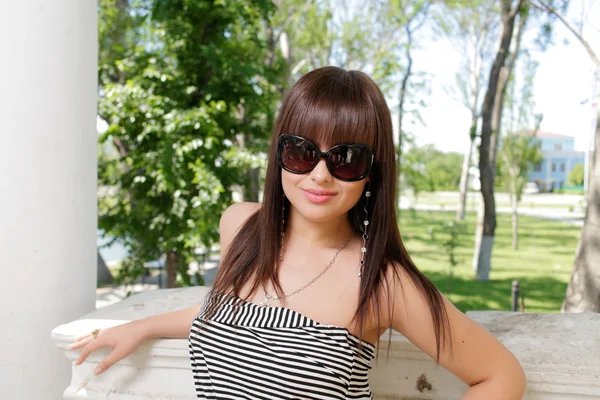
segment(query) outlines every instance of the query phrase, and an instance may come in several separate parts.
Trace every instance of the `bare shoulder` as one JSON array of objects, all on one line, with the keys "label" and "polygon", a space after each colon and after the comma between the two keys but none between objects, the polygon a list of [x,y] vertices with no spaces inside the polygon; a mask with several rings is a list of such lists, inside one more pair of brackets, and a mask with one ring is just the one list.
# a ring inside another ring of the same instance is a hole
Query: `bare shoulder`
[{"label": "bare shoulder", "polygon": [[223,213],[220,220],[220,229],[230,230],[232,228],[235,230],[241,226],[244,221],[253,214],[258,211],[261,207],[261,203],[245,202],[241,202],[239,203],[235,203],[229,206]]},{"label": "bare shoulder", "polygon": [[390,291],[388,298],[392,303],[393,311],[391,325],[393,329],[403,334],[407,339],[435,360],[436,354],[436,343],[434,318],[427,298],[432,296],[433,291],[439,293],[442,301],[440,310],[444,310],[448,317],[450,332],[446,342],[441,342],[440,364],[468,385],[473,385],[500,376],[511,377],[518,392],[518,385],[524,385],[523,371],[518,361],[510,351],[490,333],[455,307],[448,299],[433,286],[429,286],[429,293],[423,290],[420,284],[416,284],[408,273],[403,268],[397,267],[398,274],[390,273],[387,278]]},{"label": "bare shoulder", "polygon": [[229,206],[223,213],[221,217],[219,227],[221,250],[221,256],[224,255],[231,241],[235,236],[240,228],[247,219],[261,208],[262,203],[242,202],[240,203],[235,203]]}]

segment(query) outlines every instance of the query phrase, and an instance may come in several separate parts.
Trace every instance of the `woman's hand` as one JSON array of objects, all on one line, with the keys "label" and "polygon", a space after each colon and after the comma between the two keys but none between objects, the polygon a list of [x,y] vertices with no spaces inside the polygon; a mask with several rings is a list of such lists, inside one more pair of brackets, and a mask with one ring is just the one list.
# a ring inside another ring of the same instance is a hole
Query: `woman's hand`
[{"label": "woman's hand", "polygon": [[94,372],[97,375],[103,372],[115,363],[134,352],[145,339],[167,338],[182,339],[188,338],[192,322],[201,309],[201,305],[196,305],[185,309],[152,316],[117,326],[101,330],[95,339],[92,333],[76,338],[76,342],[68,347],[73,350],[83,348],[75,364],[79,365],[92,353],[102,347],[112,347],[113,351],[100,363]]},{"label": "woman's hand", "polygon": [[94,374],[97,375],[103,372],[115,363],[134,352],[147,337],[145,330],[139,321],[133,321],[125,324],[100,330],[96,337],[92,333],[82,336],[76,338],[76,342],[68,347],[73,350],[83,348],[74,365],[80,365],[90,354],[99,349],[107,346],[113,348],[112,352],[102,361],[94,371]]}]

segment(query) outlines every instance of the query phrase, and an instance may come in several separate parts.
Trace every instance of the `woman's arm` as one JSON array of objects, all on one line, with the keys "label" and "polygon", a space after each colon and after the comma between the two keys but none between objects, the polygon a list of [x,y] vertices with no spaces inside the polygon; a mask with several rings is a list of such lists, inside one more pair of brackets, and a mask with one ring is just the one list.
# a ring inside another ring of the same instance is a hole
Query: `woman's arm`
[{"label": "woman's arm", "polygon": [[198,305],[185,309],[148,317],[134,322],[138,322],[145,339],[163,338],[184,339],[188,337],[192,322],[201,309],[202,305]]},{"label": "woman's arm", "polygon": [[[463,400],[477,399],[496,400],[521,400],[525,390],[525,374],[520,364],[513,354],[489,332],[457,309],[446,297],[442,295],[449,319],[452,339],[452,346],[442,346],[439,363],[471,387],[464,395]],[[399,273],[402,286],[397,281],[393,286],[394,310],[392,327],[435,360],[436,354],[436,343],[433,323],[427,302],[403,270]],[[448,352],[452,347],[453,353]]]}]

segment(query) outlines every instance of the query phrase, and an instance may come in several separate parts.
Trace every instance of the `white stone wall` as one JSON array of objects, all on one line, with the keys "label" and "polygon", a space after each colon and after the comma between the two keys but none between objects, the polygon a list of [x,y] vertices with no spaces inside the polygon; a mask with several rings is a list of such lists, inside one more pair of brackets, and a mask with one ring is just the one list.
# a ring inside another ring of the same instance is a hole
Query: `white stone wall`
[{"label": "white stone wall", "polygon": [[[526,400],[591,400],[600,398],[600,314],[593,313],[571,314],[536,314],[491,311],[467,314],[491,332],[515,354],[523,366],[527,376]],[[119,400],[174,399],[195,400],[195,396],[186,340],[173,340],[163,339],[145,343],[136,353],[120,362],[98,377],[93,376],[92,372],[97,364],[108,354],[108,349],[92,354],[85,363],[73,369],[72,381],[66,392],[65,399],[100,399],[109,398]],[[460,399],[468,387],[441,366],[436,366],[432,359],[396,332],[388,343],[387,334],[383,336],[378,358],[374,362],[370,375],[371,387],[376,399]],[[160,290],[135,295],[119,303],[86,315],[83,319],[57,327],[53,332],[54,341],[70,361],[74,361],[79,353],[66,348],[75,336],[90,332],[93,328],[109,326],[159,313],[186,308],[201,302],[208,289],[204,287]]]},{"label": "white stone wall", "polygon": [[52,328],[81,316],[94,309],[96,278],[96,152],[97,34],[96,22],[97,2],[90,0],[20,0],[0,2],[0,268],[1,276],[0,305],[0,398],[9,400],[58,399],[70,380],[71,365],[55,347],[49,334]]}]

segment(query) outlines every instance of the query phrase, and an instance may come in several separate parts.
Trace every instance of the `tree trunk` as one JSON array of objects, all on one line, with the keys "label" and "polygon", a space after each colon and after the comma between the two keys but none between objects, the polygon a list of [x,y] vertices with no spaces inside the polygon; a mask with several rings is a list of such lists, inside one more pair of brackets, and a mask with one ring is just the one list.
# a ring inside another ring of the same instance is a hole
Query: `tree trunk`
[{"label": "tree trunk", "polygon": [[476,274],[477,270],[479,257],[481,251],[482,245],[484,217],[484,204],[482,196],[479,200],[477,207],[477,216],[475,230],[475,238],[474,253],[472,265],[474,271]]},{"label": "tree trunk", "polygon": [[516,192],[511,193],[512,216],[512,243],[513,249],[518,249],[518,204]]},{"label": "tree trunk", "polygon": [[167,277],[167,283],[166,281],[167,288],[172,288],[176,287],[176,281],[178,270],[178,257],[177,253],[171,251],[167,253],[167,256],[165,266]]},{"label": "tree trunk", "polygon": [[518,1],[514,8],[511,8],[512,0],[502,0],[502,26],[500,46],[491,70],[488,85],[482,109],[482,125],[479,164],[482,196],[484,205],[483,226],[480,239],[476,238],[476,248],[474,252],[474,262],[476,266],[475,279],[480,280],[489,280],[489,273],[491,269],[491,256],[494,240],[496,224],[494,189],[496,166],[497,138],[501,124],[503,98],[510,71],[505,64],[507,56],[510,50],[516,18],[521,7],[522,0]]},{"label": "tree trunk", "polygon": [[459,207],[457,211],[456,218],[458,220],[463,220],[465,216],[466,202],[468,192],[469,172],[472,156],[473,147],[475,135],[473,134],[476,129],[477,120],[477,116],[473,114],[472,117],[472,121],[470,135],[469,145],[464,157],[462,166],[461,177],[459,187],[460,194],[459,197]]},{"label": "tree trunk", "polygon": [[400,215],[400,205],[402,189],[401,172],[401,163],[403,147],[403,140],[404,136],[403,131],[403,126],[404,106],[408,82],[412,72],[412,58],[410,48],[412,44],[412,32],[407,24],[406,30],[408,39],[408,42],[406,48],[406,55],[408,62],[406,72],[402,80],[399,95],[399,104],[398,109],[399,113],[398,120],[398,145],[396,150],[397,174],[397,202],[396,206],[398,215]]},{"label": "tree trunk", "polygon": [[280,89],[281,98],[284,98],[287,94],[292,85],[292,79],[293,77],[291,72],[294,63],[294,59],[290,43],[287,32],[285,30],[280,33],[279,41],[280,51],[286,63],[285,65],[284,72],[285,75],[283,80],[283,84]]},{"label": "tree trunk", "polygon": [[[561,308],[561,312],[600,312],[600,108],[597,104],[598,111],[595,134],[595,149],[593,153],[585,219],[577,249],[573,270],[564,301]],[[596,74],[600,78],[600,64]]]},{"label": "tree trunk", "polygon": [[[245,172],[246,181],[242,188],[242,201],[253,202],[258,202],[259,197],[260,185],[260,168],[251,168]],[[238,142],[237,143],[240,148],[246,148],[246,141],[250,140],[250,135],[242,133],[238,138]],[[242,123],[244,123],[245,117],[244,115]]]},{"label": "tree trunk", "polygon": [[255,203],[259,202],[260,180],[260,168],[254,168],[248,171],[249,180],[249,184],[247,196],[244,196],[246,201],[255,202]]},{"label": "tree trunk", "polygon": [[[597,102],[600,97],[599,91],[596,101],[596,116],[595,143],[589,180],[589,189],[587,195],[587,205],[585,219],[577,249],[572,274],[561,309],[562,312],[600,312],[600,107]],[[575,30],[559,13],[544,4],[546,11],[556,15],[561,22],[567,27],[585,48],[596,67],[596,79],[600,79],[600,59],[593,50],[589,43],[581,36],[581,31]],[[600,90],[600,86],[596,87]]]}]

